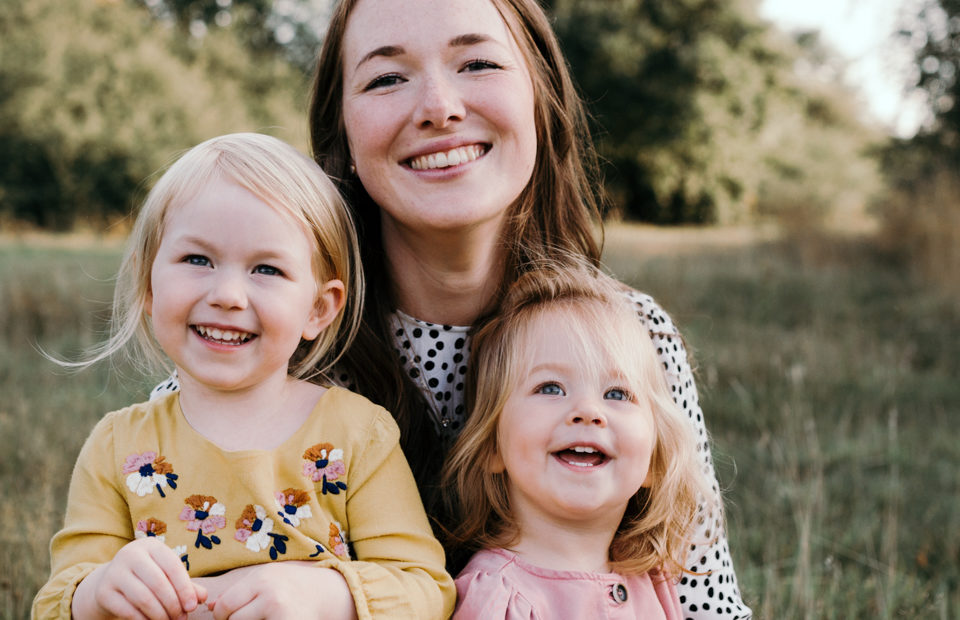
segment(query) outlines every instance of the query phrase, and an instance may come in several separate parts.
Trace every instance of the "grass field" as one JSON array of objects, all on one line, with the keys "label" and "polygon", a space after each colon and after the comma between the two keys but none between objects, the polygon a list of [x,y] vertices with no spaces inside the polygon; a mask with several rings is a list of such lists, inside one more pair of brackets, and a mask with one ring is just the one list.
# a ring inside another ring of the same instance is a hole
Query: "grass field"
[{"label": "grass field", "polygon": [[[955,300],[922,285],[863,241],[822,241],[814,247],[757,239],[756,235],[614,227],[608,236],[607,263],[619,277],[654,295],[678,323],[695,358],[700,392],[721,481],[725,485],[731,545],[743,594],[758,618],[956,618],[960,614],[960,313]],[[70,355],[100,338],[119,252],[112,244],[25,242],[0,242],[0,523],[0,618],[26,618],[33,594],[46,578],[48,540],[60,523],[72,463],[87,432],[102,413],[143,397],[157,378],[142,377],[130,369],[101,367],[69,375],[42,358],[37,349]]]}]

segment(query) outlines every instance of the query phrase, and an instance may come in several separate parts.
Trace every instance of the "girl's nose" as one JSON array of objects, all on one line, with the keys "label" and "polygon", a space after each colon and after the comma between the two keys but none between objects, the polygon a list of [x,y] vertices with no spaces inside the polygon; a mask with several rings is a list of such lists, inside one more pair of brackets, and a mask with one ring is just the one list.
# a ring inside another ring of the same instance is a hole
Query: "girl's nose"
[{"label": "girl's nose", "polygon": [[210,305],[225,309],[244,309],[247,305],[247,298],[242,275],[235,273],[230,270],[225,270],[216,275],[206,299]]},{"label": "girl's nose", "polygon": [[466,111],[461,95],[455,85],[444,76],[428,76],[423,83],[415,115],[415,123],[422,128],[446,128],[451,124],[464,118]]},{"label": "girl's nose", "polygon": [[575,403],[568,416],[567,420],[568,424],[581,424],[598,426],[602,428],[607,426],[607,420],[605,415],[597,404],[587,399],[581,399],[579,402]]}]

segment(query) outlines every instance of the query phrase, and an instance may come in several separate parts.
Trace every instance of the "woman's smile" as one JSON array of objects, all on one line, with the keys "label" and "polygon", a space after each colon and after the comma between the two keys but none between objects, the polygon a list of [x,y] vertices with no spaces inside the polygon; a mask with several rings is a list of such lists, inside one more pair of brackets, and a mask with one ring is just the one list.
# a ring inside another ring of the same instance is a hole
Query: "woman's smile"
[{"label": "woman's smile", "polygon": [[441,151],[409,158],[406,163],[410,167],[415,170],[430,170],[450,168],[475,161],[484,155],[489,149],[489,145],[476,144],[468,146],[454,148],[446,151]]}]

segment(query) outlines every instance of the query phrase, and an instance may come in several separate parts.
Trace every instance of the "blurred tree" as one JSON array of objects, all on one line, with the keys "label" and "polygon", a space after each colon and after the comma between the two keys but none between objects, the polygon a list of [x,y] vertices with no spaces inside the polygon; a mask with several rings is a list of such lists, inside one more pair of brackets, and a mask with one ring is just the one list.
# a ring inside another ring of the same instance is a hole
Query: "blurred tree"
[{"label": "blurred tree", "polygon": [[926,92],[933,118],[933,122],[922,130],[914,145],[919,148],[934,148],[956,160],[960,160],[960,83],[957,74],[960,69],[960,0],[920,0],[916,13],[907,16],[901,34],[908,40],[915,50],[917,70],[914,74],[916,85]]},{"label": "blurred tree", "polygon": [[[792,40],[758,20],[755,0],[554,0],[549,3],[562,44],[593,113],[600,152],[607,163],[607,185],[615,210],[626,217],[661,223],[746,221],[784,197],[811,210],[828,210],[834,203],[831,191],[849,195],[852,186],[860,185],[860,195],[843,201],[863,204],[877,176],[863,151],[870,138],[844,100],[850,97],[836,79],[829,83],[800,78],[794,70],[802,60],[809,66],[823,66],[829,57],[813,38]],[[841,171],[852,166],[864,174],[856,185]]]},{"label": "blurred tree", "polygon": [[275,53],[281,50],[289,59],[306,73],[312,72],[315,55],[324,34],[334,0],[132,0],[149,8],[155,18],[175,23],[180,32],[196,38],[204,36],[209,29],[224,28],[233,28],[244,43],[255,53]]},{"label": "blurred tree", "polygon": [[121,1],[37,0],[28,3],[0,0],[0,139],[0,155],[5,163],[0,172],[0,219],[16,219],[44,227],[64,229],[86,220],[96,225],[126,214],[141,182],[164,165],[177,152],[211,136],[232,131],[271,131],[303,148],[305,144],[304,97],[306,78],[277,54],[253,56],[234,31],[224,27],[201,38],[186,38],[150,17],[144,9]]}]

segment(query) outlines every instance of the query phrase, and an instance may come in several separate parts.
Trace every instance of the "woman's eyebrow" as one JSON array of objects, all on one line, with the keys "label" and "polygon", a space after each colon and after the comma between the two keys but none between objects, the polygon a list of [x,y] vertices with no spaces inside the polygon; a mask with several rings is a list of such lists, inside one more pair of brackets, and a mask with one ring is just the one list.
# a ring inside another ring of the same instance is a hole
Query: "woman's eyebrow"
[{"label": "woman's eyebrow", "polygon": [[[365,55],[357,64],[357,68],[374,57],[393,57],[403,55],[405,51],[404,47],[393,45],[387,45],[376,48]],[[470,33],[457,36],[450,40],[449,47],[464,47],[486,42],[493,40],[488,35],[479,33]]]},{"label": "woman's eyebrow", "polygon": [[391,57],[401,55],[406,52],[403,47],[391,45],[387,45],[376,48],[368,53],[357,63],[356,67],[358,68],[367,61],[373,58],[382,56],[385,57]]}]

